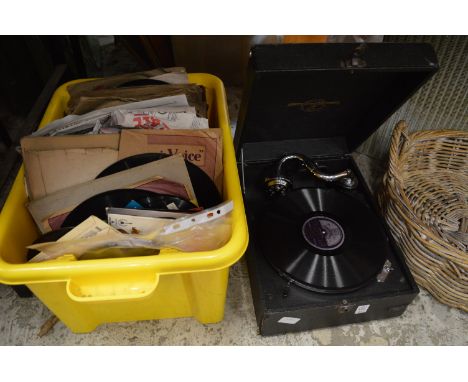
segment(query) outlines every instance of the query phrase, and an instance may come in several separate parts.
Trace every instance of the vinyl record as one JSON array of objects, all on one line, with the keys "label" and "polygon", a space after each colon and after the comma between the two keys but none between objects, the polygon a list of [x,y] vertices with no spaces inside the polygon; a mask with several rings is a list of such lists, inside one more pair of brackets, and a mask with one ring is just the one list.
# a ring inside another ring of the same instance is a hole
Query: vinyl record
[{"label": "vinyl record", "polygon": [[[49,232],[41,236],[33,242],[33,244],[44,243],[44,242],[55,241],[71,230],[73,228],[61,228],[61,229],[54,231]],[[29,298],[34,296],[30,289],[25,285],[12,285],[12,290],[13,288],[20,298]],[[28,249],[26,256],[27,261],[31,260],[35,256],[40,252],[33,249]]]},{"label": "vinyl record", "polygon": [[[92,259],[115,258],[134,256],[146,256],[159,254],[159,250],[147,248],[133,248],[111,247],[106,247],[88,251],[80,256],[80,260]],[[50,242],[54,242],[58,240],[73,229],[73,227],[67,227],[52,231],[44,234],[34,241],[35,244]],[[28,261],[41,252],[34,249],[29,249],[27,253],[27,259]]]},{"label": "vinyl record", "polygon": [[[199,206],[205,208],[210,208],[222,202],[220,195],[215,185],[208,175],[204,171],[194,164],[186,160],[185,162]],[[168,157],[168,154],[156,153],[145,153],[128,157],[118,161],[105,169],[96,177],[98,178],[110,175],[115,173]]]},{"label": "vinyl record", "polygon": [[286,196],[277,198],[269,206],[259,226],[260,245],[263,253],[272,266],[294,283],[310,290],[326,293],[348,292],[360,288],[376,276],[384,264],[387,251],[387,242],[376,215],[364,203],[348,195],[332,189],[319,189],[305,188],[289,192]]},{"label": "vinyl record", "polygon": [[[46,233],[42,235],[33,242],[33,244],[37,244],[41,243],[52,242],[56,241],[69,232],[74,227],[64,227],[66,228],[61,228],[57,230]],[[30,260],[40,252],[34,249],[28,249],[27,255],[26,256],[28,261]]]},{"label": "vinyl record", "polygon": [[169,195],[159,194],[144,190],[138,189],[117,189],[96,195],[83,202],[70,212],[62,224],[62,227],[73,227],[79,224],[90,216],[93,215],[105,221],[107,220],[106,207],[129,208],[139,208],[155,210],[168,210],[172,209],[182,211],[186,211],[197,208],[194,204],[181,198]]},{"label": "vinyl record", "polygon": [[143,79],[138,79],[132,80],[122,84],[118,85],[117,88],[124,88],[137,86],[141,86],[162,85],[168,85],[169,83],[165,81],[158,80],[147,78]]}]

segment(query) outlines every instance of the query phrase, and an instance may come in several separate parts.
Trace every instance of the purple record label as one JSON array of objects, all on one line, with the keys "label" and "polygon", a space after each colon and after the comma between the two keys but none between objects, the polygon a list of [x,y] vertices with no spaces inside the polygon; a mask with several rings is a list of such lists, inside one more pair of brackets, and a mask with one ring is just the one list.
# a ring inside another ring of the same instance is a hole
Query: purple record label
[{"label": "purple record label", "polygon": [[312,217],[305,221],[302,227],[302,232],[305,239],[310,245],[320,250],[334,250],[338,248],[343,244],[345,237],[344,231],[340,224],[335,220],[325,216],[320,215]]}]

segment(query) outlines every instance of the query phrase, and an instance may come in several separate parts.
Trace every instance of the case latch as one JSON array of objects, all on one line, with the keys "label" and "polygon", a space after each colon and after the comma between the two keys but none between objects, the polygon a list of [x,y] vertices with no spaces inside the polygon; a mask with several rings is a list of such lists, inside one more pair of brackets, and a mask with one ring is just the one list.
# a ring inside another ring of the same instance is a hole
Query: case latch
[{"label": "case latch", "polygon": [[338,311],[341,315],[342,314],[352,311],[356,304],[349,303],[346,299],[342,300],[340,305],[337,306]]},{"label": "case latch", "polygon": [[367,49],[367,44],[363,43],[354,49],[353,55],[349,58],[343,61],[342,66],[345,68],[353,69],[356,68],[365,68],[367,65],[366,61],[364,60],[363,55],[366,49]]}]

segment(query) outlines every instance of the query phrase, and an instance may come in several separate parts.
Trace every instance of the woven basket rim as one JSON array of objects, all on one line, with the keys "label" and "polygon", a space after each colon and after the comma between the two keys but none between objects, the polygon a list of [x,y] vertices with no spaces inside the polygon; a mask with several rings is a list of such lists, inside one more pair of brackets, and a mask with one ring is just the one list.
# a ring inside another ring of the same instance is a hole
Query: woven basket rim
[{"label": "woven basket rim", "polygon": [[[405,256],[417,283],[425,288],[437,299],[443,303],[468,312],[468,255],[464,236],[459,236],[454,241],[446,227],[455,228],[464,233],[468,225],[468,218],[465,211],[468,207],[468,160],[468,132],[453,130],[421,131],[408,134],[406,123],[402,121],[397,124],[392,137],[388,170],[384,177],[383,186],[378,195],[378,200],[390,230]],[[426,216],[430,217],[430,221],[422,220]],[[453,225],[448,227],[445,223]],[[419,179],[414,178],[420,175]]]},{"label": "woven basket rim", "polygon": [[[446,250],[455,251],[456,257],[461,259],[460,262],[464,266],[468,266],[468,257],[465,251],[450,244],[432,228],[416,214],[414,205],[410,202],[405,185],[405,178],[400,175],[406,163],[411,157],[411,148],[418,144],[418,142],[432,140],[441,140],[453,138],[460,138],[468,143],[468,132],[457,130],[429,130],[407,133],[407,126],[405,121],[400,121],[394,131],[392,141],[389,168],[393,170],[391,173],[385,175],[384,180],[385,187],[391,178],[395,191],[400,197],[401,207],[411,215],[411,219],[406,219],[411,226],[438,244],[438,245]],[[448,172],[462,178],[468,177],[468,167],[467,174],[459,174],[449,169],[440,171]]]}]

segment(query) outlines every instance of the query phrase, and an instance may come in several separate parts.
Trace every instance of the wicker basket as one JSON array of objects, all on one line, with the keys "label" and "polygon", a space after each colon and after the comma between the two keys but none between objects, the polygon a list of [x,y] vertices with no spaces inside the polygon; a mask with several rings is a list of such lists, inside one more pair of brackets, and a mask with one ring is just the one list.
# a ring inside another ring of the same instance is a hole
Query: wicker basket
[{"label": "wicker basket", "polygon": [[468,312],[468,132],[450,130],[424,131],[408,134],[406,122],[400,120],[394,131],[390,148],[389,169],[384,178],[383,188],[378,196],[380,206],[395,239],[399,243],[417,283],[424,287],[440,301],[448,305]]}]

